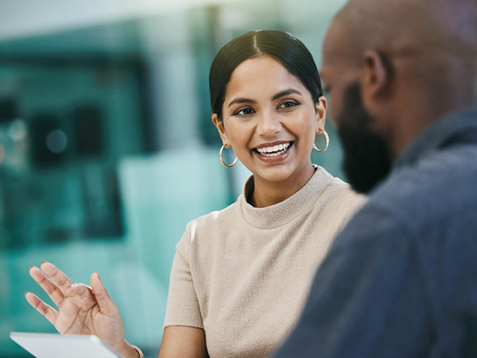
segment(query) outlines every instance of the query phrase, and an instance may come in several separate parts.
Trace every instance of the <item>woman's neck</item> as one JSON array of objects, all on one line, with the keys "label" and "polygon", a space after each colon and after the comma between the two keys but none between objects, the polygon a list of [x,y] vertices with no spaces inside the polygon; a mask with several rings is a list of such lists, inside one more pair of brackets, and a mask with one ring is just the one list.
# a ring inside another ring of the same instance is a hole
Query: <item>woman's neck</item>
[{"label": "woman's neck", "polygon": [[315,171],[311,163],[300,170],[285,180],[278,182],[273,182],[254,177],[254,188],[253,192],[250,196],[250,204],[258,208],[266,207],[277,204],[287,199],[292,196],[304,186],[312,177]]}]

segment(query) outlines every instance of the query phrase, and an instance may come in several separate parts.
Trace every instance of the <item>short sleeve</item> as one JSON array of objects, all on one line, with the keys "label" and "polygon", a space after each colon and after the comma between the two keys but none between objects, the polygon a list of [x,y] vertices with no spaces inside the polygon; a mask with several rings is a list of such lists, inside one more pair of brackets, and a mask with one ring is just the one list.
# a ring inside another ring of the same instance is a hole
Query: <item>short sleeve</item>
[{"label": "short sleeve", "polygon": [[189,253],[191,238],[191,227],[192,223],[187,226],[186,231],[179,242],[176,247],[176,252],[172,266],[170,283],[164,327],[171,326],[187,326],[203,328],[203,324],[196,292],[189,263]]}]

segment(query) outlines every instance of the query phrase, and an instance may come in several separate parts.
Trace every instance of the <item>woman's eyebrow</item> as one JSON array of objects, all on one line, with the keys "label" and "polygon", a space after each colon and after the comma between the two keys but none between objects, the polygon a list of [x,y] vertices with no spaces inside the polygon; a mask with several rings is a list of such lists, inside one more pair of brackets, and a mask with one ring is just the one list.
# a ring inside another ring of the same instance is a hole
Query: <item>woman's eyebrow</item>
[{"label": "woman's eyebrow", "polygon": [[303,95],[300,92],[294,89],[289,89],[282,91],[276,94],[272,97],[272,101],[274,101],[279,98],[287,95],[294,94]]},{"label": "woman's eyebrow", "polygon": [[256,101],[255,100],[246,98],[237,98],[233,100],[228,104],[228,107],[232,106],[233,104],[248,103],[254,103],[255,105]]},{"label": "woman's eyebrow", "polygon": [[[272,101],[273,101],[281,97],[291,94],[295,94],[302,95],[299,91],[289,88],[291,89],[284,90],[276,94],[272,97]],[[248,103],[252,103],[256,104],[257,102],[256,101],[252,99],[239,97],[231,101],[228,105],[228,107],[232,106],[234,104]]]}]

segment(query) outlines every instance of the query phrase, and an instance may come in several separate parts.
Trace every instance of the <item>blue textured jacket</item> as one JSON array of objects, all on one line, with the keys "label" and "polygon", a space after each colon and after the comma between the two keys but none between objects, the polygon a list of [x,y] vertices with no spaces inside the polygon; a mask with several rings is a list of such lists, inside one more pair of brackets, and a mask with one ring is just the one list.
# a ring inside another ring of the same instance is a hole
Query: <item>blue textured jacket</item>
[{"label": "blue textured jacket", "polygon": [[296,328],[275,357],[324,357],[328,358],[393,357],[477,357],[477,110],[468,110],[452,113],[431,126],[410,146],[396,163],[390,176],[371,193],[368,203],[349,223],[335,241],[326,259],[316,274],[306,307]]}]

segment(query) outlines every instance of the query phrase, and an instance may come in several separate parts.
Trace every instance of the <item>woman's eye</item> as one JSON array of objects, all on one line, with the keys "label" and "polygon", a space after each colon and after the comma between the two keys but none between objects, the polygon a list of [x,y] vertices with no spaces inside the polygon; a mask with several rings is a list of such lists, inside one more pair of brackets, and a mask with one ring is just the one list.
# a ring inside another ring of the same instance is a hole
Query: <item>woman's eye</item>
[{"label": "woman's eye", "polygon": [[244,116],[249,115],[253,113],[253,110],[250,108],[245,108],[243,109],[242,109],[234,113],[234,115]]},{"label": "woman's eye", "polygon": [[293,101],[288,101],[283,103],[278,107],[281,108],[292,108],[298,106],[300,103]]}]

